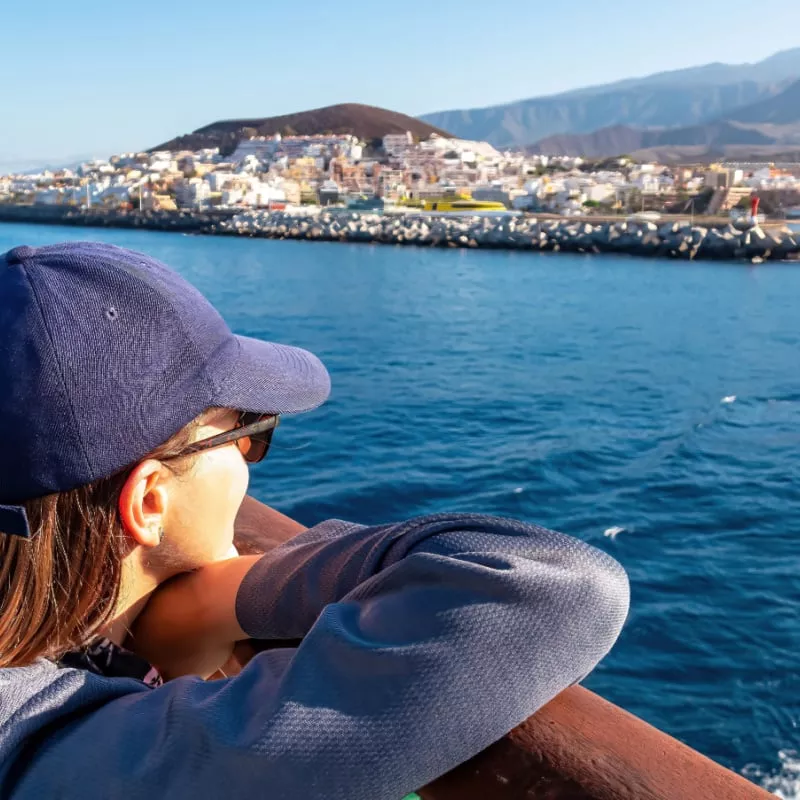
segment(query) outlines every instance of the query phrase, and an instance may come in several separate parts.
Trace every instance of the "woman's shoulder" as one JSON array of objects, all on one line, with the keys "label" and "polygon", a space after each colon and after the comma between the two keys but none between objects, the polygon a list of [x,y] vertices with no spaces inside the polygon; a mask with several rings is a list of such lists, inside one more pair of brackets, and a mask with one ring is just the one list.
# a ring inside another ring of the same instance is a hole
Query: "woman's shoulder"
[{"label": "woman's shoulder", "polygon": [[21,667],[0,668],[0,785],[10,764],[29,741],[45,728],[50,728],[65,716],[74,719],[90,709],[126,694],[150,690],[141,682],[133,679],[104,677],[82,669],[64,668],[50,661],[40,659],[30,665]]},{"label": "woman's shoulder", "polygon": [[40,659],[30,665],[21,667],[0,668],[0,731],[7,735],[7,725],[29,705],[39,694],[47,694],[58,679],[60,672],[56,665],[44,659]]}]

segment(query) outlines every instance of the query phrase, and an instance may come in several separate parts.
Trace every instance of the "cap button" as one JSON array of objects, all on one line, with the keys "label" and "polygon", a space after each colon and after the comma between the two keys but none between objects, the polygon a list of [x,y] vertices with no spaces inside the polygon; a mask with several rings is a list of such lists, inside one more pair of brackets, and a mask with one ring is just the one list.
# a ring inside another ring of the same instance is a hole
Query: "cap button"
[{"label": "cap button", "polygon": [[24,260],[31,257],[35,252],[33,247],[22,245],[24,246],[19,246],[12,249],[6,253],[5,258],[9,266],[20,263]]}]

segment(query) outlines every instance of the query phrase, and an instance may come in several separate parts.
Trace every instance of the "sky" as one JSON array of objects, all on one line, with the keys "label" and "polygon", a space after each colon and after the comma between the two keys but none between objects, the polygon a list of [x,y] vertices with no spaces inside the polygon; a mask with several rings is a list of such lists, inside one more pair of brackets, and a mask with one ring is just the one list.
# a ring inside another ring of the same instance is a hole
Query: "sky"
[{"label": "sky", "polygon": [[0,4],[3,76],[0,86],[0,168],[41,166],[147,148],[221,118],[272,116],[342,102],[362,102],[414,115],[438,110],[487,106],[660,71],[718,61],[733,63],[758,61],[777,51],[800,45],[800,3],[796,0],[671,0],[667,3],[626,0],[573,0],[566,2],[467,0],[402,0],[398,2],[309,0],[303,2],[175,0],[120,2],[89,0],[14,0]]}]

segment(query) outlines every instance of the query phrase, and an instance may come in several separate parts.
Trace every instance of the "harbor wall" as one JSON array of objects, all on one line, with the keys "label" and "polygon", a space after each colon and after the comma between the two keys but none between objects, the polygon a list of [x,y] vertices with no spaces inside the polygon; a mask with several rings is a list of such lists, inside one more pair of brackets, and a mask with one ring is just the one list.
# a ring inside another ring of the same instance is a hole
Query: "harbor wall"
[{"label": "harbor wall", "polygon": [[800,259],[800,236],[784,226],[739,228],[730,223],[717,227],[693,225],[688,221],[659,222],[627,219],[592,222],[590,218],[540,219],[534,216],[427,215],[415,214],[394,215],[348,212],[297,213],[252,211],[237,215],[216,225],[214,232],[271,238],[398,244],[439,247],[494,248],[557,252],[610,253],[685,259],[754,260]]},{"label": "harbor wall", "polygon": [[2,204],[0,208],[0,222],[19,222],[97,227],[142,228],[167,231],[315,241],[338,241],[438,247],[510,249],[551,252],[608,253],[689,260],[702,259],[751,261],[780,260],[800,260],[800,234],[783,225],[738,227],[729,222],[715,226],[693,224],[687,220],[655,221],[636,219],[594,220],[590,217],[553,219],[518,215],[469,215],[383,214],[343,210],[304,209],[292,211],[244,211],[229,210],[133,211],[52,206],[27,206]]},{"label": "harbor wall", "polygon": [[0,204],[0,222],[7,222],[94,227],[139,228],[158,230],[203,233],[211,231],[212,227],[235,215],[234,210],[192,211],[131,211],[111,209],[62,206]]}]

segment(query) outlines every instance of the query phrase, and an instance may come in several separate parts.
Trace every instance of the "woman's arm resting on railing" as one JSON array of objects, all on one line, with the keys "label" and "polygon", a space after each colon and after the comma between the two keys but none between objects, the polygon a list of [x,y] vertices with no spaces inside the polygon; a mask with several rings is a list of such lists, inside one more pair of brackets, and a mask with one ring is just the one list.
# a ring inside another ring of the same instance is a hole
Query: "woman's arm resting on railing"
[{"label": "woman's arm resting on railing", "polygon": [[[621,568],[605,554],[567,536],[509,520],[473,515],[436,515],[394,525],[366,527],[336,521],[321,524],[268,553],[247,570],[236,597],[237,620],[242,632],[258,639],[304,637],[300,647],[259,654],[237,678],[208,685],[181,678],[127,705],[126,714],[98,711],[85,724],[84,735],[102,724],[102,758],[117,750],[120,736],[146,725],[151,740],[169,733],[169,747],[149,748],[137,775],[156,769],[170,785],[188,796],[198,788],[244,791],[264,780],[276,796],[326,798],[346,792],[354,799],[394,800],[461,763],[506,733],[567,686],[584,676],[613,644],[627,610],[627,582]],[[75,778],[79,765],[58,759],[59,779]],[[127,761],[138,764],[146,753],[128,749]],[[189,755],[201,748],[202,763]],[[162,773],[161,759],[171,767]]]},{"label": "woman's arm resting on railing", "polygon": [[[482,753],[421,790],[424,800],[528,800],[532,787],[542,786],[542,795],[555,800],[654,800],[716,800],[723,797],[732,800],[765,800],[772,796],[738,775],[726,769],[582,687],[575,686],[567,689],[523,724]],[[265,552],[275,546],[275,519],[278,512],[248,497],[236,525],[244,524],[248,533],[248,552]],[[231,668],[240,668],[257,650],[242,642]],[[278,515],[284,522],[279,533],[288,539],[304,528],[287,517]]]}]

